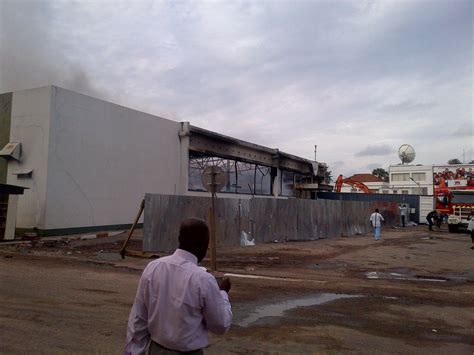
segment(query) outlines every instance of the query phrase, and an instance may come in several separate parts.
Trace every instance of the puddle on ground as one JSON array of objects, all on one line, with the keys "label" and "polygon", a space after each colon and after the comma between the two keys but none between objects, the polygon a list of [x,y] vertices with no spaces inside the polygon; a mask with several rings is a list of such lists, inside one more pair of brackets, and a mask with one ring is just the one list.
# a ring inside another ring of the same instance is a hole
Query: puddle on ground
[{"label": "puddle on ground", "polygon": [[337,294],[329,293],[324,293],[316,296],[296,299],[293,299],[279,303],[271,304],[256,308],[249,316],[238,322],[236,324],[243,327],[246,327],[264,317],[279,317],[283,316],[284,312],[299,307],[305,307],[324,304],[333,301],[340,299],[364,297],[360,295]]},{"label": "puddle on ground", "polygon": [[[299,282],[307,282],[308,280],[302,279],[298,279],[282,277],[262,276],[263,275],[242,274],[229,273],[225,273],[224,276],[227,277],[245,278],[250,279],[254,279],[273,280],[278,281]],[[310,280],[312,282],[324,283],[326,282],[322,281]]]},{"label": "puddle on ground", "polygon": [[380,272],[374,271],[376,272],[369,272],[365,273],[366,278],[371,279],[387,279],[398,280],[413,281],[436,282],[447,282],[448,279],[440,277],[423,276],[417,275],[409,275],[400,273],[392,272]]}]

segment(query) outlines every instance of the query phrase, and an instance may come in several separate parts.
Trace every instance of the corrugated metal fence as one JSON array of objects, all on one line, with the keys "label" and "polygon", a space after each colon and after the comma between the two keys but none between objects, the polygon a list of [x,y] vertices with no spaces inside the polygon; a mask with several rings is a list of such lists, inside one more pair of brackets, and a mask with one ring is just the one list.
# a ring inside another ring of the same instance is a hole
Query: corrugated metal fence
[{"label": "corrugated metal fence", "polygon": [[387,205],[394,202],[398,204],[408,204],[410,208],[414,208],[415,212],[409,216],[411,220],[417,223],[421,220],[424,220],[424,218],[420,218],[420,200],[422,197],[427,198],[434,198],[431,196],[416,195],[396,194],[376,194],[354,193],[346,193],[324,192],[320,192],[316,195],[319,199],[323,199],[347,201],[362,201],[382,203],[382,207],[386,203]]},{"label": "corrugated metal fence", "polygon": [[[315,200],[256,198],[248,200],[233,198],[217,198],[216,203],[216,233],[218,246],[239,246],[241,231],[249,232],[257,243],[288,240],[309,240],[353,235],[370,231],[368,219],[375,208],[379,208],[384,216],[388,225],[399,223],[398,209],[396,202],[376,201],[346,201],[322,199]],[[143,250],[149,252],[173,251],[178,245],[177,237],[180,223],[184,219],[192,216],[208,220],[208,210],[211,204],[211,197],[204,197],[146,194],[145,199],[144,232]]]}]

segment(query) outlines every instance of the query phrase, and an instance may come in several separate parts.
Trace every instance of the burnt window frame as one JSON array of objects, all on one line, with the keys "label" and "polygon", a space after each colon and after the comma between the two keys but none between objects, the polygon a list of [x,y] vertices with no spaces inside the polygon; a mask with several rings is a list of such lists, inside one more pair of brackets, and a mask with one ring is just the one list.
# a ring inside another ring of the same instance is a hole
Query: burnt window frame
[{"label": "burnt window frame", "polygon": [[[270,166],[258,164],[232,158],[191,150],[189,150],[188,156],[189,160],[188,165],[188,182],[187,191],[206,192],[204,187],[191,186],[191,175],[194,179],[198,179],[200,186],[200,174],[194,176],[193,171],[198,170],[202,172],[206,166],[215,165],[220,166],[229,175],[226,186],[220,193],[227,193],[262,196],[273,196],[274,174],[274,169]],[[253,177],[251,186],[248,182],[246,186],[239,185],[239,175],[241,180],[246,179],[242,177],[245,175],[252,176],[246,172],[253,171]],[[268,176],[269,181],[265,189],[263,180]],[[260,176],[260,187],[258,189],[257,180]],[[193,163],[196,167],[192,167]]]},{"label": "burnt window frame", "polygon": [[[310,174],[306,174],[294,171],[287,169],[280,169],[280,174],[278,183],[279,189],[278,194],[279,196],[288,197],[298,197],[298,194],[299,195],[297,190],[295,190],[295,185],[298,184],[305,183],[309,183],[313,182],[313,178]],[[283,176],[286,174],[292,174],[293,177],[292,180],[291,188],[292,192],[291,194],[284,194],[283,187]]]}]

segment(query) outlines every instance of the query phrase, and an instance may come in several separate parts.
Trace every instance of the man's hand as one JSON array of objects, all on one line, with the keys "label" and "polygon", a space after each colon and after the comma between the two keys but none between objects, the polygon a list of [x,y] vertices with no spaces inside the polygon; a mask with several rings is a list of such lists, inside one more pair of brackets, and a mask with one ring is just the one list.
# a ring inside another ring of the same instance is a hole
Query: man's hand
[{"label": "man's hand", "polygon": [[229,292],[231,288],[231,283],[229,278],[227,277],[219,279],[218,278],[218,282],[220,290],[222,290],[228,293],[230,293]]}]

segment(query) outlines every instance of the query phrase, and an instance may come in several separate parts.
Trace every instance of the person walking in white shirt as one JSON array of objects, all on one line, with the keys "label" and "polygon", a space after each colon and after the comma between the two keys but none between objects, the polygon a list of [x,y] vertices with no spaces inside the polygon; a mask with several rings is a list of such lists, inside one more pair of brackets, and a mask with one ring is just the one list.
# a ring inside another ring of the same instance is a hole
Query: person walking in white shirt
[{"label": "person walking in white shirt", "polygon": [[473,209],[468,217],[468,221],[469,219],[467,230],[470,231],[471,238],[472,244],[471,250],[472,249],[474,249],[474,211]]},{"label": "person walking in white shirt", "polygon": [[208,331],[218,334],[223,334],[229,329],[232,321],[232,313],[228,295],[231,286],[229,278],[222,279],[219,286],[215,277],[197,265],[206,256],[209,240],[209,229],[204,221],[194,218],[183,220],[180,228],[179,237],[179,246],[173,255],[158,259],[148,264],[140,279],[135,300],[129,317],[125,350],[125,354],[145,354],[148,348],[149,354],[177,354],[185,352],[191,354],[203,354],[203,349],[209,344]]},{"label": "person walking in white shirt", "polygon": [[383,216],[379,213],[379,209],[375,209],[375,212],[371,214],[370,219],[371,225],[372,223],[374,239],[376,240],[380,240],[381,232],[381,224],[384,220]]}]

